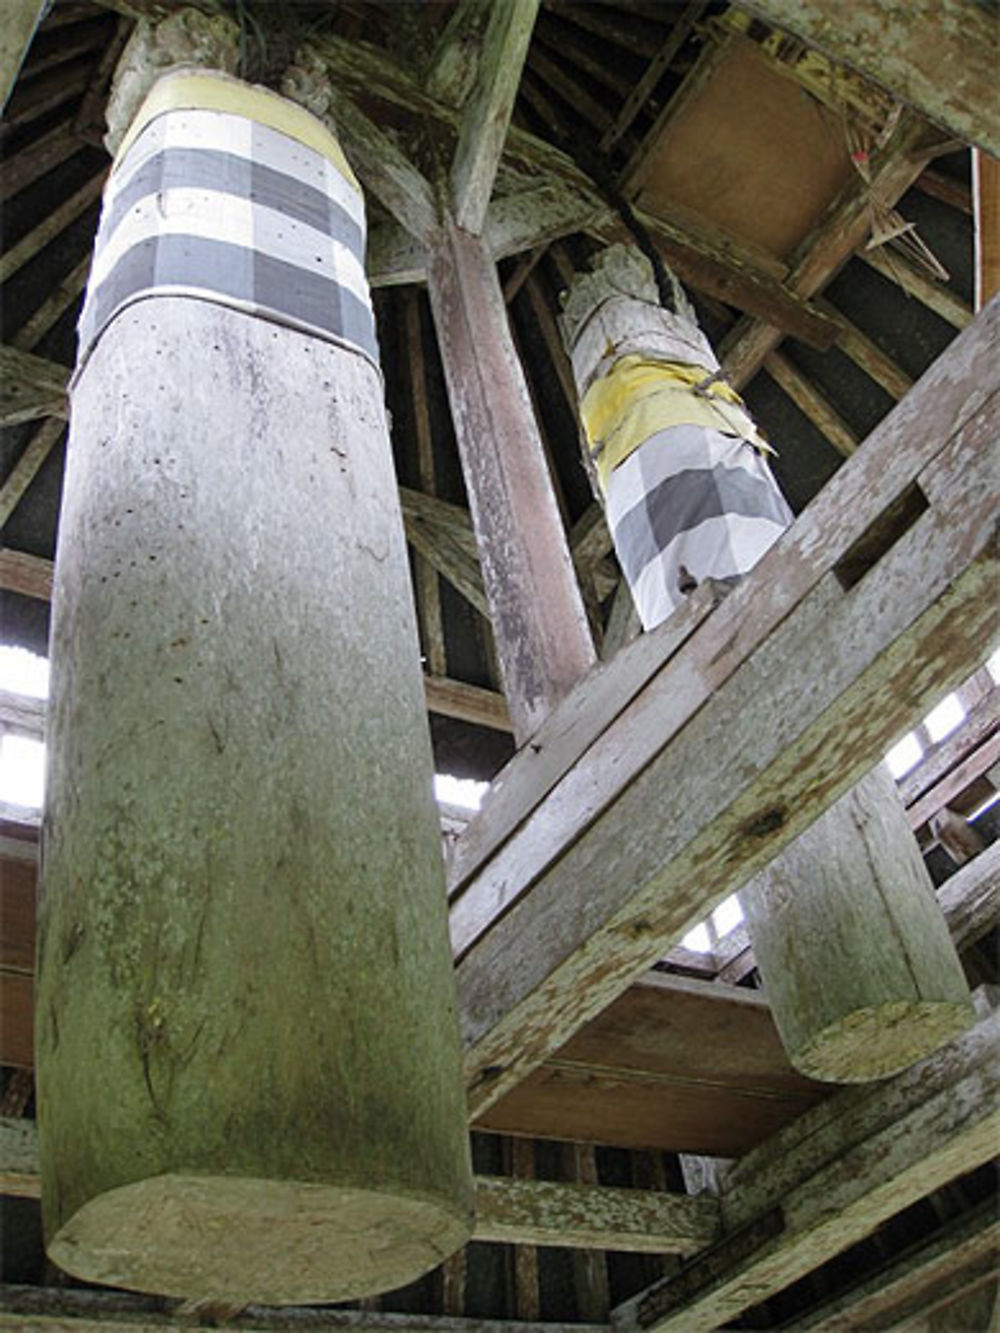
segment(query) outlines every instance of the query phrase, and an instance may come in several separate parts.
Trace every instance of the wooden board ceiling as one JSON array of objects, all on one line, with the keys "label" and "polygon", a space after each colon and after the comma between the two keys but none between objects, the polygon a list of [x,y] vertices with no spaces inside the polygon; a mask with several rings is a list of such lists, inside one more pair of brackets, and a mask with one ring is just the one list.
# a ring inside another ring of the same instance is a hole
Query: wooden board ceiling
[{"label": "wooden board ceiling", "polygon": [[733,38],[722,51],[709,50],[705,58],[705,78],[692,80],[629,181],[638,203],[648,212],[669,214],[678,204],[705,218],[743,242],[758,246],[779,259],[789,258],[851,178],[853,171],[842,128],[833,112],[817,103],[801,86],[769,65],[751,40]]}]

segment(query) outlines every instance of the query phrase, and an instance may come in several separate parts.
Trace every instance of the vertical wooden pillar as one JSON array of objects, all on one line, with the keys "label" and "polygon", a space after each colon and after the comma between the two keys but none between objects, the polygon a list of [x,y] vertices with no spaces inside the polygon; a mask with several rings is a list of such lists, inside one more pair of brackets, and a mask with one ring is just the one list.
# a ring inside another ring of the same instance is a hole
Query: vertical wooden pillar
[{"label": "vertical wooden pillar", "polygon": [[[860,783],[741,891],[750,938],[779,1032],[792,1063],[813,1078],[849,1082],[883,1078],[915,1062],[970,1024],[974,1014],[962,970],[894,783],[881,768]],[[637,253],[620,246],[612,248],[572,290],[564,321],[589,429],[602,431],[592,446],[623,440],[632,447],[600,473],[613,510],[616,484],[626,488],[629,508],[619,504],[620,525],[611,524],[620,558],[637,587],[669,552],[676,562],[677,543],[696,536],[684,553],[694,580],[732,576],[731,553],[722,541],[714,548],[704,535],[710,521],[728,521],[725,485],[743,456],[753,457],[754,425],[735,396],[706,411],[704,386],[717,380],[715,357],[689,311],[665,312],[659,304],[651,269]],[[670,386],[658,404],[649,390],[607,394],[618,368],[637,365]],[[672,578],[669,583],[646,580],[646,629],[665,618],[682,591]],[[658,526],[637,545],[632,529],[647,477],[654,479]],[[736,570],[746,571],[780,535],[780,520],[764,496],[760,540]],[[748,471],[747,494],[765,480]],[[733,510],[746,524],[746,498]],[[625,470],[640,457],[642,470]]]},{"label": "vertical wooden pillar", "polygon": [[[111,178],[84,316],[57,559],[36,1028],[44,1221],[49,1253],[65,1269],[88,1280],[187,1297],[278,1303],[351,1299],[411,1281],[464,1243],[470,1233],[473,1193],[441,851],[415,621],[364,269],[364,205],[336,143],[312,116],[272,94],[217,75],[182,73],[157,82]],[[208,157],[214,173],[190,190],[185,174]]]},{"label": "vertical wooden pillar", "polygon": [[461,230],[450,218],[444,221],[433,245],[428,268],[428,286],[475,529],[505,690],[519,745],[531,736],[548,712],[595,661],[594,650],[523,375],[513,344],[494,263],[482,240]]}]

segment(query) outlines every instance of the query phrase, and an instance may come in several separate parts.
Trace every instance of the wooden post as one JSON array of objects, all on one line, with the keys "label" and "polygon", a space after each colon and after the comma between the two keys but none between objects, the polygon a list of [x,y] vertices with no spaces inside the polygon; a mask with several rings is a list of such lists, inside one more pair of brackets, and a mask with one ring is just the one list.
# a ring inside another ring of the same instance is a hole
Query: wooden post
[{"label": "wooden post", "polygon": [[[83,321],[57,563],[37,1028],[44,1223],[50,1256],[83,1279],[192,1298],[280,1303],[352,1299],[412,1281],[467,1240],[473,1195],[437,815],[416,629],[368,295],[363,275],[364,205],[336,144],[309,114],[268,92],[216,75],[182,72],[157,82],[111,180]],[[172,201],[151,173],[154,207],[143,213],[142,171],[151,132],[177,144],[228,157],[230,189],[258,159],[288,180],[267,205],[307,201],[338,219],[336,235],[296,215],[263,253],[246,248],[248,199],[236,199],[236,229],[226,232],[228,195],[211,192],[178,251],[158,228]],[[115,244],[123,212],[134,229],[146,218],[156,261],[135,301],[128,248]],[[131,191],[128,210],[118,209],[115,180]],[[224,121],[242,132],[219,139]]]},{"label": "wooden post", "polygon": [[[958,1033],[972,1021],[973,1012],[961,967],[893,781],[878,769],[809,828],[741,892],[750,938],[776,1023],[791,1061],[810,1077],[842,1082],[876,1080],[909,1066]],[[644,465],[643,477],[655,474],[660,539],[674,486],[678,503],[697,519],[696,540],[680,553],[705,562],[689,571],[696,579],[732,576],[729,550],[710,551],[701,535],[717,511],[717,475],[738,466],[739,418],[726,422],[721,408],[714,423],[700,400],[677,406],[683,387],[674,386],[661,426],[647,388],[641,418],[624,404],[612,418],[595,397],[603,380],[627,356],[649,363],[688,362],[705,381],[718,367],[693,318],[661,310],[648,266],[623,246],[603,254],[593,274],[577,280],[563,322],[578,382],[590,430],[602,429],[601,440],[634,438],[635,451],[660,451]],[[614,531],[626,571],[637,585],[667,552],[667,547],[645,550],[645,564],[636,564],[628,509]],[[668,615],[676,590],[645,582],[646,628]],[[615,472],[607,472],[602,483],[615,506]],[[678,522],[670,559],[688,534]],[[671,470],[668,450],[692,458]],[[779,534],[764,532],[755,561]],[[700,461],[709,447],[723,460],[718,465]],[[705,500],[691,495],[692,478],[700,478]],[[707,437],[704,448],[691,442],[698,429]],[[629,503],[637,508],[640,498],[629,490]],[[751,511],[743,498],[740,521]],[[685,466],[680,487],[673,472]],[[632,454],[617,463],[623,472]]]},{"label": "wooden post", "polygon": [[506,695],[518,744],[529,738],[550,710],[594,662],[594,650],[554,497],[523,373],[512,343],[503,297],[492,258],[483,243],[446,218],[434,240],[428,270],[428,287],[481,559]]},{"label": "wooden post", "polygon": [[792,1062],[808,1076],[845,1083],[880,1079],[906,1068],[964,1030],[974,1019],[964,975],[894,781],[886,768],[880,765],[742,890],[740,894],[757,963],[779,1033]]},{"label": "wooden post", "polygon": [[972,161],[975,261],[975,283],[974,310],[979,311],[1000,288],[1000,160],[974,147],[972,151]]}]

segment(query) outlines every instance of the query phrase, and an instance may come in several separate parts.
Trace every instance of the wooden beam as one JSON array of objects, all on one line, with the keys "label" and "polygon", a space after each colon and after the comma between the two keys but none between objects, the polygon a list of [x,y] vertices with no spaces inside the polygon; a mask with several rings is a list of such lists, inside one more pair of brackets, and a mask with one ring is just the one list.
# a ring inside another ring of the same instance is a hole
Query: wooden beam
[{"label": "wooden beam", "polygon": [[848,457],[856,451],[859,442],[857,436],[827,399],[783,353],[774,350],[764,361],[765,369],[799,409],[833,447],[844,457]]},{"label": "wooden beam", "polygon": [[895,400],[902,398],[912,386],[913,380],[871,339],[854,325],[829,302],[821,298],[814,302],[817,308],[837,319],[840,329],[837,345],[851,360]]},{"label": "wooden beam", "polygon": [[0,731],[9,731],[35,739],[40,740],[44,737],[46,705],[45,700],[18,694],[5,690],[0,690]]},{"label": "wooden beam", "polygon": [[423,81],[424,87],[429,95],[453,107],[460,108],[467,99],[475,83],[479,64],[482,39],[489,20],[489,0],[460,0],[453,11],[433,53]]},{"label": "wooden beam", "polygon": [[542,447],[523,374],[514,349],[495,267],[482,243],[449,221],[443,225],[428,271],[429,291],[495,634],[515,735],[522,742],[539,726],[544,717],[593,662],[593,647],[550,485]]},{"label": "wooden beam", "polygon": [[670,33],[660,50],[649,63],[644,73],[626,98],[624,104],[614,119],[613,123],[602,136],[600,146],[601,152],[608,152],[622,139],[688,38],[706,6],[705,0],[690,0],[684,10],[673,19]]},{"label": "wooden beam", "polygon": [[12,0],[5,10],[4,21],[0,31],[0,112],[4,109],[13,90],[21,67],[48,4],[48,0]]},{"label": "wooden beam", "polygon": [[1000,761],[1000,730],[982,740],[962,761],[908,807],[907,816],[911,826],[915,831],[958,797],[975,781]]},{"label": "wooden beam", "polygon": [[30,352],[36,348],[79,297],[86,285],[92,257],[88,254],[58,283],[11,340],[11,345],[17,349]]},{"label": "wooden beam", "polygon": [[1000,687],[991,684],[991,688],[977,700],[960,726],[925,755],[918,765],[900,780],[899,786],[905,805],[910,806],[945,777],[962,762],[984,741],[1000,731]]},{"label": "wooden beam", "polygon": [[[799,247],[787,287],[802,299],[811,299],[832,279],[852,253],[868,239],[871,228],[871,211],[873,200],[885,208],[894,206],[924,168],[927,125],[921,118],[904,112],[884,148],[872,157],[870,182],[856,181],[847,186],[819,226]],[[720,357],[728,378],[738,389],[748,383],[783,336],[775,321],[740,320],[720,346]]]},{"label": "wooden beam", "polygon": [[982,308],[1000,288],[1000,161],[974,149],[972,162],[975,263],[975,284],[974,307],[976,311]]},{"label": "wooden beam", "polygon": [[[482,1175],[476,1177],[476,1219],[474,1240],[482,1241],[654,1253],[661,1252],[690,1254],[713,1242],[720,1230],[720,1211],[717,1199],[641,1190]],[[39,1156],[36,1122],[0,1116],[0,1193],[38,1198],[40,1194]]]},{"label": "wooden beam", "polygon": [[496,730],[511,732],[512,728],[509,710],[503,696],[493,691],[441,676],[425,675],[424,681],[428,710],[439,714]]},{"label": "wooden beam", "polygon": [[99,173],[57,207],[19,241],[0,256],[0,283],[4,283],[40,252],[45,246],[92,206],[101,194],[107,171],[103,168]]},{"label": "wooden beam", "polygon": [[905,257],[884,247],[871,248],[858,251],[858,257],[871,268],[901,288],[909,296],[917,300],[959,330],[966,328],[973,318],[973,311],[962,299],[940,282],[932,278]]},{"label": "wooden beam", "polygon": [[507,0],[491,9],[475,83],[465,108],[451,172],[452,201],[455,220],[458,226],[474,235],[481,234],[497,170],[502,154],[523,64],[537,13],[539,0]]},{"label": "wooden beam", "polygon": [[8,345],[0,345],[0,426],[9,426],[47,416],[57,416],[65,420],[68,416],[68,405],[66,387],[70,372],[66,367]]},{"label": "wooden beam", "polygon": [[577,1248],[652,1253],[693,1253],[716,1240],[719,1229],[719,1212],[717,1200],[648,1191],[526,1179],[479,1176],[476,1183],[476,1240]]},{"label": "wooden beam", "polygon": [[25,1333],[155,1333],[189,1333],[193,1330],[217,1328],[221,1318],[226,1328],[252,1330],[264,1327],[272,1333],[298,1333],[304,1329],[354,1330],[358,1333],[610,1333],[608,1324],[521,1321],[383,1312],[370,1309],[348,1310],[331,1307],[256,1307],[242,1315],[229,1308],[188,1309],[183,1302],[165,1302],[160,1298],[115,1291],[11,1286],[0,1286],[0,1328]]},{"label": "wooden beam", "polygon": [[993,1011],[951,1044],[903,1074],[870,1088],[843,1090],[804,1115],[734,1165],[728,1173],[721,1198],[724,1233],[715,1247],[613,1312],[615,1327],[708,1333],[870,1234],[878,1225],[939,1186],[993,1157],[1000,1128],[1000,1013]]},{"label": "wooden beam", "polygon": [[[866,772],[928,705],[977,667],[994,613],[989,587],[996,561],[990,476],[1000,415],[1000,369],[990,351],[1000,311],[996,300],[889,416],[740,586],[726,599],[545,798],[474,879],[495,885],[495,911],[507,910],[472,947],[457,971],[466,1040],[470,1102],[477,1115],[544,1059]],[[884,515],[910,503],[909,526],[875,540]],[[808,692],[783,689],[789,671],[811,684]],[[662,801],[662,793],[684,789],[683,807]]]},{"label": "wooden beam", "polygon": [[0,547],[0,590],[10,591],[26,597],[49,601],[52,595],[53,565],[51,561],[5,547]]},{"label": "wooden beam", "polygon": [[5,158],[3,175],[0,181],[0,203],[5,202],[65,160],[81,150],[82,145],[73,133],[70,121],[63,121],[12,157]]},{"label": "wooden beam", "polygon": [[405,230],[425,244],[435,230],[437,209],[431,185],[393,139],[366,116],[345,92],[337,92],[335,131],[353,168],[366,189],[371,192]]},{"label": "wooden beam", "polygon": [[996,110],[996,24],[988,11],[974,0],[914,0],[902,8],[888,9],[876,0],[862,0],[846,7],[838,0],[737,0],[742,7],[826,53],[832,59],[852,68],[961,140],[1000,156],[1000,125]]},{"label": "wooden beam", "polygon": [[36,432],[25,448],[0,488],[0,528],[6,523],[57,443],[61,440],[66,428],[64,420],[49,418]]}]

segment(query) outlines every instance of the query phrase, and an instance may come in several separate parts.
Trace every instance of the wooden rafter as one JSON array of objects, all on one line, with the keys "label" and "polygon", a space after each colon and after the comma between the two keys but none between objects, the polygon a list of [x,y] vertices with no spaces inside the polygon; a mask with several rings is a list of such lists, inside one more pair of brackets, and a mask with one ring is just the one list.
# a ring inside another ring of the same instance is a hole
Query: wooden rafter
[{"label": "wooden rafter", "polygon": [[973,317],[973,311],[964,300],[938,281],[930,277],[904,256],[883,247],[859,250],[858,257],[878,273],[901,288],[907,295],[919,301],[955,328],[961,330],[968,326]]},{"label": "wooden rafter", "polygon": [[503,696],[499,693],[452,679],[425,675],[424,680],[428,710],[446,716],[495,730],[510,732],[512,728],[509,711]]},{"label": "wooden rafter", "polygon": [[459,227],[475,235],[481,235],[496,173],[503,151],[520,76],[540,0],[508,0],[491,8],[475,82],[464,110],[451,173],[451,193],[454,216]]},{"label": "wooden rafter", "polygon": [[11,0],[5,11],[3,24],[0,28],[0,111],[5,108],[15,84],[20,69],[47,6],[47,0]]},{"label": "wooden rafter", "polygon": [[66,418],[68,414],[66,388],[69,372],[65,367],[9,345],[0,345],[0,425],[8,426],[50,415]]},{"label": "wooden rafter", "polygon": [[38,254],[44,247],[91,207],[100,195],[107,171],[103,168],[83,186],[50,213],[18,242],[0,256],[0,283],[5,282]]},{"label": "wooden rafter", "polygon": [[839,0],[738,0],[739,4],[767,22],[792,33],[837,61],[855,70],[960,139],[1000,156],[1000,119],[997,114],[996,85],[996,24],[988,9],[972,0],[914,0],[905,6],[891,9],[875,0],[854,0],[847,6]]},{"label": "wooden rafter", "polygon": [[774,351],[765,359],[764,368],[831,445],[844,457],[848,457],[857,449],[859,441],[856,435],[828,400],[782,352]]},{"label": "wooden rafter", "polygon": [[649,63],[643,75],[631,90],[612,124],[603,134],[600,143],[601,150],[606,152],[613,148],[626,134],[661,79],[691,34],[693,27],[706,7],[705,0],[690,0],[683,11],[674,18],[670,33],[660,50]]},{"label": "wooden rafter", "polygon": [[0,487],[0,529],[5,525],[16,507],[65,431],[65,421],[58,419],[50,419],[43,424],[25,448],[17,462]]}]

